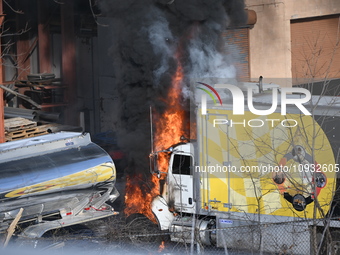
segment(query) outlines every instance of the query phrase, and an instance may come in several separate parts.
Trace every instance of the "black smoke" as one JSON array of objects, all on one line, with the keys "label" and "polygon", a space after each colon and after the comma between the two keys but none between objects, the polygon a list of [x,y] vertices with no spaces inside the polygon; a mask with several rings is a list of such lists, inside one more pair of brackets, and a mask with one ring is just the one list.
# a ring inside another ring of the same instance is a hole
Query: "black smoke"
[{"label": "black smoke", "polygon": [[121,120],[118,132],[118,143],[128,156],[129,166],[129,171],[147,171],[149,167],[148,155],[151,151],[150,140],[150,129],[149,112],[150,106],[159,113],[163,112],[167,103],[167,93],[171,84],[171,79],[177,67],[176,57],[179,57],[184,69],[186,80],[189,84],[191,77],[218,76],[232,77],[234,72],[230,61],[225,54],[220,53],[223,48],[223,42],[220,35],[228,25],[236,26],[245,23],[246,17],[243,0],[100,0],[100,9],[105,17],[111,17],[110,30],[113,38],[110,52],[114,66],[113,72],[115,79],[113,86],[117,86],[121,103]]}]

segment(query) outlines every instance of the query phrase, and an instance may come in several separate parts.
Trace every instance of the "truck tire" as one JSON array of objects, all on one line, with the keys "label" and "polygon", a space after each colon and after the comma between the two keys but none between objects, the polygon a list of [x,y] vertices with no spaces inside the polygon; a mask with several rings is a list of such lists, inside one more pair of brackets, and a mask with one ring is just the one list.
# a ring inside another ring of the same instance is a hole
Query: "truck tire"
[{"label": "truck tire", "polygon": [[126,219],[128,235],[130,240],[135,244],[147,244],[145,243],[154,244],[158,244],[162,241],[160,235],[161,231],[159,229],[158,225],[153,222],[148,218],[145,216],[141,214],[134,214],[132,215],[131,215]]}]

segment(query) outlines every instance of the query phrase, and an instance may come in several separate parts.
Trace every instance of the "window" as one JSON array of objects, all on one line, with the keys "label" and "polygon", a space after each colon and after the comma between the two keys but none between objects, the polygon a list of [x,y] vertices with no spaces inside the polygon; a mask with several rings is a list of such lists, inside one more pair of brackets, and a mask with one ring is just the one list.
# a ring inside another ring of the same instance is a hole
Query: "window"
[{"label": "window", "polygon": [[174,155],[174,158],[172,168],[173,174],[191,175],[191,169],[192,161],[191,156],[180,155],[176,154],[178,155]]}]

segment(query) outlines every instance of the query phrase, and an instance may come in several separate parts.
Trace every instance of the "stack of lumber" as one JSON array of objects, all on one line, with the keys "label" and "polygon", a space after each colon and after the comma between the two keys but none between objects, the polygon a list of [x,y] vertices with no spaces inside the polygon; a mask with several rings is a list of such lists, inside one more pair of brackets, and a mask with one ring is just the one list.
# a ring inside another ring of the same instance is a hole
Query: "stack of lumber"
[{"label": "stack of lumber", "polygon": [[5,119],[4,121],[5,131],[6,142],[18,140],[30,137],[33,137],[43,135],[48,133],[48,129],[51,125],[45,125],[39,126],[38,127],[37,122],[26,119],[25,118],[18,117],[16,118]]}]

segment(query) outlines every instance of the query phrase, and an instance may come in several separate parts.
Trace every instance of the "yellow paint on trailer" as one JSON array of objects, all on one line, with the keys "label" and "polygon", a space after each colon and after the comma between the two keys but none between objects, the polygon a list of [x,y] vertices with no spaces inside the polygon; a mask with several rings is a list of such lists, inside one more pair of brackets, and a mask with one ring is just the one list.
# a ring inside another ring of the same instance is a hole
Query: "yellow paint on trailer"
[{"label": "yellow paint on trailer", "polygon": [[116,171],[115,167],[112,163],[108,162],[91,168],[69,175],[37,184],[21,188],[8,193],[7,193],[5,197],[17,197],[28,194],[37,193],[43,191],[50,191],[83,184],[94,184],[99,182],[103,182],[111,180],[112,182],[116,177]]},{"label": "yellow paint on trailer", "polygon": [[[232,111],[221,109],[208,109],[208,116],[198,116],[199,153],[200,157],[199,163],[201,168],[201,186],[202,208],[224,212],[229,211],[309,218],[313,217],[314,201],[316,197],[322,208],[324,213],[328,213],[335,188],[335,172],[330,170],[335,167],[335,160],[331,146],[324,132],[311,116],[303,116],[299,114],[290,114],[285,116],[275,113],[268,116],[257,116],[247,111],[244,115],[232,115]],[[314,188],[314,176],[312,171],[300,172],[305,164],[311,166],[317,163],[322,167],[316,170],[318,177],[322,177],[318,188]],[[278,165],[290,172],[284,174],[285,179],[282,184],[279,179],[275,179]],[[228,119],[229,125],[224,124],[218,125],[215,119]],[[257,172],[254,167],[260,167],[267,166],[267,172]],[[261,127],[252,127],[248,125],[248,120],[254,120],[250,124],[254,126],[264,123]],[[226,172],[221,170],[224,166],[235,167]],[[293,150],[302,152],[298,156],[291,154]],[[249,172],[240,172],[246,167],[253,169]],[[281,120],[286,125],[290,125],[295,127],[286,127],[282,125]],[[316,217],[321,217],[319,210]],[[276,121],[267,121],[272,118]],[[231,127],[230,120],[234,121]],[[304,202],[306,206],[300,207]],[[206,172],[202,171],[204,166]],[[228,208],[231,203],[232,207]]]}]

